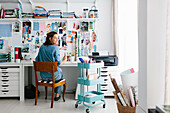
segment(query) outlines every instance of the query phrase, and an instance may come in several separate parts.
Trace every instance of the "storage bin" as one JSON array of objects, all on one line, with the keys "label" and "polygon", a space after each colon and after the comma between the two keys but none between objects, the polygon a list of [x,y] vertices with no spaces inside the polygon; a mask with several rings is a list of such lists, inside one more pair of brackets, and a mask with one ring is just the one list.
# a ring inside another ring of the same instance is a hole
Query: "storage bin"
[{"label": "storage bin", "polygon": [[112,92],[114,93],[115,99],[117,103],[117,108],[119,113],[135,113],[136,109],[136,107],[124,106],[121,105],[119,99],[118,99],[116,91]]}]

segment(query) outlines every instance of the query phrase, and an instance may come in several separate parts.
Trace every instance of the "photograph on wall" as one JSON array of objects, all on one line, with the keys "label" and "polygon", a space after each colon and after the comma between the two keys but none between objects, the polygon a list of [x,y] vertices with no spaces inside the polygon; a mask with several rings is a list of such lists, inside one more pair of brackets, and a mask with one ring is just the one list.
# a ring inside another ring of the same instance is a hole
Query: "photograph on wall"
[{"label": "photograph on wall", "polygon": [[0,39],[0,49],[3,49],[4,43],[4,39]]},{"label": "photograph on wall", "polygon": [[19,22],[13,22],[12,25],[12,29],[13,33],[19,33],[20,31],[20,26]]},{"label": "photograph on wall", "polygon": [[58,31],[58,29],[59,25],[58,27],[59,23],[57,22],[53,23],[52,24],[52,30],[50,31],[54,31],[58,33],[57,34],[59,34]]},{"label": "photograph on wall", "polygon": [[93,22],[89,22],[89,29],[93,29],[94,28],[93,25],[94,25]]},{"label": "photograph on wall", "polygon": [[22,45],[21,49],[22,48],[21,52],[25,53],[29,53],[29,44],[22,44]]},{"label": "photograph on wall", "polygon": [[80,26],[81,30],[82,31],[88,31],[88,22],[81,22],[81,28]]},{"label": "photograph on wall", "polygon": [[68,46],[67,45],[66,40],[67,38],[65,33],[61,38],[62,43],[62,47]]},{"label": "photograph on wall", "polygon": [[51,32],[52,28],[52,24],[51,23],[47,23],[46,25],[46,29],[47,33]]},{"label": "photograph on wall", "polygon": [[22,33],[22,43],[25,43],[33,41],[31,39],[31,22],[23,22]]}]

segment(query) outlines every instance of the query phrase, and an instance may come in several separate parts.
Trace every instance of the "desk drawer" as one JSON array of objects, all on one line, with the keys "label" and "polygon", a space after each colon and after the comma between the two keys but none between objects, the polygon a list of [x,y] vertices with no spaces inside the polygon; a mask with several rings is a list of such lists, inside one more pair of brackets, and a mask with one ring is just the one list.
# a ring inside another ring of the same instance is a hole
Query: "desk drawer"
[{"label": "desk drawer", "polygon": [[1,91],[6,90],[19,90],[19,86],[17,85],[1,85],[0,88]]},{"label": "desk drawer", "polygon": [[14,90],[16,91],[12,90],[2,90],[4,91],[0,91],[0,97],[6,97],[19,96],[19,91]]},{"label": "desk drawer", "polygon": [[101,86],[101,90],[108,90],[109,89],[108,86],[109,85],[105,86]]},{"label": "desk drawer", "polygon": [[0,71],[1,73],[6,72],[20,72],[20,68],[18,67],[13,67],[15,68],[11,67],[0,67]]},{"label": "desk drawer", "polygon": [[107,71],[101,71],[101,75],[108,75],[111,74]]},{"label": "desk drawer", "polygon": [[6,80],[0,80],[0,85],[12,85],[19,86],[19,81]]},{"label": "desk drawer", "polygon": [[19,80],[19,73],[1,73],[0,76],[0,80]]}]

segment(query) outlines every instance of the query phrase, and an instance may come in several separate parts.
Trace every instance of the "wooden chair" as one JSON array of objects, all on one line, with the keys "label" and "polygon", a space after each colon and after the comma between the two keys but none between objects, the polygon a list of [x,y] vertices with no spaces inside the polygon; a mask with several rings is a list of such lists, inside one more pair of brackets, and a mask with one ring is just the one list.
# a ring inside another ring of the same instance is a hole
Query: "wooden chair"
[{"label": "wooden chair", "polygon": [[[45,99],[47,99],[47,87],[52,87],[52,93],[51,104],[51,108],[53,108],[54,95],[54,91],[55,87],[57,87],[63,85],[63,101],[65,102],[64,96],[65,94],[67,83],[66,85],[66,81],[67,80],[63,79],[56,83],[54,75],[54,72],[58,71],[57,70],[57,62],[37,62],[33,61],[35,73],[36,85],[36,92],[35,105],[37,105],[38,90],[38,86],[45,86]],[[38,81],[37,75],[37,71],[40,72],[51,72],[52,74],[52,81],[48,82],[50,81],[41,81],[43,80]]]}]

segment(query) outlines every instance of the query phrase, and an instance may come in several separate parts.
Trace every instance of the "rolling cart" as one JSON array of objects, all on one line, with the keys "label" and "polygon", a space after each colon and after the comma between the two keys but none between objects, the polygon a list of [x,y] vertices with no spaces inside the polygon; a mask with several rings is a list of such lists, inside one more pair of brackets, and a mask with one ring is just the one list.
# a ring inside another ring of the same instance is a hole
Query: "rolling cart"
[{"label": "rolling cart", "polygon": [[[100,84],[104,82],[104,80],[100,78],[100,68],[105,64],[101,63],[78,63],[78,68],[80,68],[80,78],[78,78],[78,84],[80,84],[80,94],[78,94],[78,100],[75,105],[75,108],[77,108],[79,103],[80,104],[83,103],[83,105],[87,107],[86,112],[87,113],[91,112],[90,111],[89,108],[95,106],[102,104],[103,104],[103,108],[105,108],[105,106],[104,93],[101,92],[101,88]],[[92,80],[87,80],[87,78],[88,77],[84,76],[84,69],[97,69],[98,79]],[[97,91],[92,91],[84,92],[84,88],[85,84],[87,86],[97,85]],[[97,101],[102,101],[99,103],[94,103]],[[89,104],[87,106],[87,103],[91,103]]]}]

